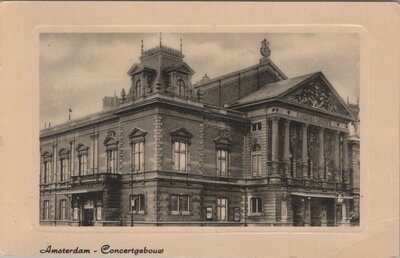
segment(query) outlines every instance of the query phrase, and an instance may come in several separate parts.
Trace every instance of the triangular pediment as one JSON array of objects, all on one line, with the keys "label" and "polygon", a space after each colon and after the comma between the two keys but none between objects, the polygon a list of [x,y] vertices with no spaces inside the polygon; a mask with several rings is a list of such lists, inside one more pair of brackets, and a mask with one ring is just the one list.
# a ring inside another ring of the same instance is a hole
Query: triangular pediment
[{"label": "triangular pediment", "polygon": [[287,91],[279,97],[279,99],[299,105],[323,111],[329,111],[327,112],[342,114],[340,115],[352,116],[352,113],[351,113],[343,100],[334,89],[322,73],[317,73],[316,75],[300,83],[294,87]]},{"label": "triangular pediment", "polygon": [[165,72],[170,73],[168,72],[175,71],[186,74],[190,74],[190,75],[194,74],[194,70],[187,64],[185,63],[180,63],[182,64],[175,65],[166,69]]},{"label": "triangular pediment", "polygon": [[183,128],[179,128],[174,130],[170,132],[171,136],[178,137],[187,138],[189,139],[193,137],[193,133],[192,135],[187,129],[182,127]]},{"label": "triangular pediment", "polygon": [[132,75],[145,71],[154,72],[155,70],[149,67],[145,66],[144,65],[135,63],[135,64],[132,65],[132,66],[127,73],[128,75]]},{"label": "triangular pediment", "polygon": [[130,134],[129,133],[129,137],[130,139],[139,137],[143,137],[148,133],[143,130],[139,128],[134,128]]}]

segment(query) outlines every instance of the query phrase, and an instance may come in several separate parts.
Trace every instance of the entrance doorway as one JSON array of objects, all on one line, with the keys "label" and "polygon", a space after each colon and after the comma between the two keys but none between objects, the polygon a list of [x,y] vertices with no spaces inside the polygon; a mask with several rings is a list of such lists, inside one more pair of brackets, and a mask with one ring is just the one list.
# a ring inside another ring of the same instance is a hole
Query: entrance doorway
[{"label": "entrance doorway", "polygon": [[94,216],[94,210],[91,208],[87,209],[84,209],[83,211],[83,215],[82,226],[93,226]]}]

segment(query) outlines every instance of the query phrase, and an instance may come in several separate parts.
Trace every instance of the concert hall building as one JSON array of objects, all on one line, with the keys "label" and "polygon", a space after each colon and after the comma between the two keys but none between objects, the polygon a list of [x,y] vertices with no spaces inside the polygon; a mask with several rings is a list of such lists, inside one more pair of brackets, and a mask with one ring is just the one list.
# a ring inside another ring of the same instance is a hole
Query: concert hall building
[{"label": "concert hall building", "polygon": [[195,71],[184,61],[182,51],[162,45],[141,52],[140,61],[132,65],[128,72],[132,83],[128,91],[123,89],[118,96],[103,97],[103,111],[40,130],[40,225],[83,226],[178,226],[335,226],[358,225],[359,217],[360,184],[359,153],[359,106],[344,101],[321,71],[289,78],[271,61],[269,44],[265,39],[261,45],[261,58],[255,65],[214,78],[205,75],[201,81],[192,84],[191,78]]}]

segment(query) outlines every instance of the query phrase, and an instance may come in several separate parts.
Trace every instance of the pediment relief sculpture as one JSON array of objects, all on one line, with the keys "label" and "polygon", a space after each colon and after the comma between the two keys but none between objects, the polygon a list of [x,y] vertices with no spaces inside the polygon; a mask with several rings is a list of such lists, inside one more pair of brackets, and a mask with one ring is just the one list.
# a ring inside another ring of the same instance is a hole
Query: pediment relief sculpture
[{"label": "pediment relief sculpture", "polygon": [[305,85],[288,96],[287,100],[303,105],[318,109],[325,110],[331,112],[349,115],[348,111],[346,109],[340,101],[334,92],[321,80],[312,80]]}]

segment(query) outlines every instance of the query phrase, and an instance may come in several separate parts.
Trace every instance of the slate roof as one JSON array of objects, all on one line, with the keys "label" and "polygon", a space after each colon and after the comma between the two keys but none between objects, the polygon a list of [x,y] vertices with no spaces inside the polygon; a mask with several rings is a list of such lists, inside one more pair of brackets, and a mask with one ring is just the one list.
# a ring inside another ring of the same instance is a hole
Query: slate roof
[{"label": "slate roof", "polygon": [[308,74],[297,77],[291,78],[273,83],[267,84],[239,99],[234,102],[229,104],[230,108],[235,106],[268,99],[274,98],[279,96],[285,92],[295,87],[301,83],[313,77],[318,74],[321,74],[321,72],[316,72]]}]

